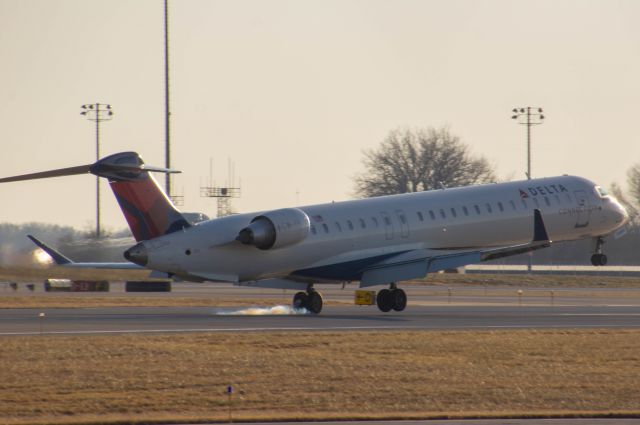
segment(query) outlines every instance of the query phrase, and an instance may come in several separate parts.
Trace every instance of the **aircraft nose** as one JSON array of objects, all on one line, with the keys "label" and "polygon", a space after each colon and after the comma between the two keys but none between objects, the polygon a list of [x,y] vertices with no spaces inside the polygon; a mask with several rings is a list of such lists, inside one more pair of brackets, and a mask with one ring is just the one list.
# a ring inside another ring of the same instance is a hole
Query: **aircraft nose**
[{"label": "aircraft nose", "polygon": [[148,262],[148,255],[147,250],[143,242],[141,242],[125,251],[124,254],[125,259],[141,266],[145,266]]},{"label": "aircraft nose", "polygon": [[616,223],[624,224],[629,220],[629,216],[627,211],[626,210],[620,203],[616,202],[613,211]]}]

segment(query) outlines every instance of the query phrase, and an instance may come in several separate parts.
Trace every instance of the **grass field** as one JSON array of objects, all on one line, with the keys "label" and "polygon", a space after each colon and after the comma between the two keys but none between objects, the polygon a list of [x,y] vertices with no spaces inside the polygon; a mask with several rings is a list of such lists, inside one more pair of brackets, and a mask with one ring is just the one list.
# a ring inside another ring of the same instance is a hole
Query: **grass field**
[{"label": "grass field", "polygon": [[462,274],[450,274],[437,274],[429,275],[426,280],[411,281],[416,284],[427,283],[439,285],[503,286],[530,287],[561,288],[640,288],[640,278],[627,276],[581,275],[550,275],[534,274],[530,275],[524,274],[472,274],[468,273]]},{"label": "grass field", "polygon": [[[640,299],[640,279],[632,277],[598,276],[570,276],[486,274],[434,274],[425,279],[401,283],[411,295],[412,287],[420,286],[431,303],[455,303],[458,297],[501,297],[512,302],[518,302],[516,291],[523,288],[522,300],[524,304],[550,304],[553,296],[553,303],[562,304],[563,298],[574,297],[590,298],[607,297],[613,295],[600,289],[614,289],[616,297],[631,300]],[[272,290],[268,296],[236,297],[216,296],[214,291],[210,296],[191,296],[179,293],[149,296],[142,293],[133,293],[116,292],[106,296],[99,293],[14,293],[5,288],[0,294],[0,308],[46,308],[95,307],[162,307],[166,306],[203,307],[251,306],[270,304],[287,304],[291,303],[292,291],[281,295]],[[143,272],[126,272],[111,270],[104,275],[96,275],[96,270],[81,270],[0,268],[0,280],[9,280],[42,282],[47,277],[69,277],[77,279],[105,279],[117,281],[145,278]],[[351,303],[351,300],[326,298],[326,304]],[[349,293],[358,286],[354,284],[347,289]],[[452,297],[448,297],[448,290],[453,286]],[[174,288],[178,289],[182,283],[174,283]],[[484,287],[482,294],[477,291],[478,287]],[[216,284],[202,284],[210,287]]]},{"label": "grass field", "polygon": [[[0,308],[87,308],[110,307],[242,307],[274,305],[282,304],[287,305],[291,304],[292,295],[280,296],[267,298],[253,297],[221,297],[217,296],[197,297],[190,297],[172,296],[168,293],[166,297],[138,296],[130,296],[125,293],[118,296],[110,297],[87,293],[78,293],[70,295],[63,293],[39,295],[0,296]],[[326,301],[324,305],[334,305],[340,303],[337,301]]]},{"label": "grass field", "polygon": [[467,416],[628,415],[640,413],[640,330],[527,331],[489,332],[331,332],[89,336],[40,336],[1,338],[0,348],[0,423],[112,423],[119,422],[226,421],[230,415],[226,385],[233,385],[232,408],[234,420],[463,417]]}]

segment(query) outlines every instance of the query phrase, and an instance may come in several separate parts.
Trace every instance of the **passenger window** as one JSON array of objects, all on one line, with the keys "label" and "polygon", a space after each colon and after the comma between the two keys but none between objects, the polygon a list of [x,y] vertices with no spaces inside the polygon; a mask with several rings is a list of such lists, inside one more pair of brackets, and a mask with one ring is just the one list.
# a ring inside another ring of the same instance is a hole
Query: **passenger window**
[{"label": "passenger window", "polygon": [[315,225],[311,225],[310,228],[313,235],[316,235],[317,233],[317,231]]},{"label": "passenger window", "polygon": [[446,218],[446,215],[444,209],[440,209],[439,212],[440,212],[440,216],[444,219]]},{"label": "passenger window", "polygon": [[565,195],[565,196],[567,200],[567,201],[570,205],[572,203],[572,199],[571,197],[568,193],[566,194]]},{"label": "passenger window", "polygon": [[486,203],[486,208],[488,213],[492,213],[492,208],[490,204],[491,203]]},{"label": "passenger window", "polygon": [[325,232],[326,233],[328,234],[329,233],[329,229],[327,224],[325,223],[322,224],[322,225]]},{"label": "passenger window", "polygon": [[497,204],[500,212],[504,212],[504,208],[502,202],[498,202]]},{"label": "passenger window", "polygon": [[464,215],[467,216],[469,215],[469,212],[467,207],[465,206],[462,207]]},{"label": "passenger window", "polygon": [[554,196],[556,201],[557,201],[557,203],[561,205],[562,203],[561,198],[557,195]]},{"label": "passenger window", "polygon": [[376,228],[379,226],[378,221],[376,217],[371,217],[371,219],[373,223]]},{"label": "passenger window", "polygon": [[481,211],[478,205],[476,205],[478,204],[474,205],[474,208],[478,216],[479,215],[481,214]]},{"label": "passenger window", "polygon": [[423,216],[421,212],[417,212],[417,215],[420,221],[424,221],[424,220]]},{"label": "passenger window", "polygon": [[458,217],[457,216],[457,214],[455,208],[452,207],[451,210],[451,212],[454,218]]},{"label": "passenger window", "polygon": [[434,214],[433,210],[430,210],[429,213],[431,219],[434,220],[436,219],[435,212]]},{"label": "passenger window", "polygon": [[522,199],[521,201],[523,205],[524,210],[525,209],[528,209],[528,207],[527,203],[525,199]]},{"label": "passenger window", "polygon": [[391,225],[391,221],[390,218],[385,216],[384,219],[386,225]]},{"label": "passenger window", "polygon": [[551,204],[549,199],[546,195],[544,198],[544,199],[547,206],[551,206]]},{"label": "passenger window", "polygon": [[406,224],[406,216],[405,218],[404,214],[398,214],[400,220],[402,224]]},{"label": "passenger window", "polygon": [[352,222],[350,221],[352,220],[347,220],[347,224],[349,228],[349,230],[354,230],[354,227]]},{"label": "passenger window", "polygon": [[516,205],[514,201],[512,200],[509,201],[511,206],[514,211],[516,210]]},{"label": "passenger window", "polygon": [[537,209],[538,208],[540,207],[539,202],[537,198],[533,198],[533,201]]},{"label": "passenger window", "polygon": [[366,224],[364,220],[365,219],[360,218],[359,220],[361,228],[364,229],[366,228]]},{"label": "passenger window", "polygon": [[341,226],[339,222],[335,222],[335,225],[339,232],[342,232],[342,230]]}]

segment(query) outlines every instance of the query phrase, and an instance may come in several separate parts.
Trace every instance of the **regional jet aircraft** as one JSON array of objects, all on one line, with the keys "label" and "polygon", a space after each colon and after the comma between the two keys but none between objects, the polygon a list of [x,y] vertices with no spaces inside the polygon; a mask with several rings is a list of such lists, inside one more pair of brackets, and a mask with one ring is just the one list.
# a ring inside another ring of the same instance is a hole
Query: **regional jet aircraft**
[{"label": "regional jet aircraft", "polygon": [[123,152],[106,157],[93,164],[0,179],[5,182],[87,173],[107,178],[137,243],[123,253],[129,263],[75,263],[50,249],[67,266],[118,268],[145,268],[153,271],[152,275],[195,281],[232,282],[239,285],[300,290],[293,298],[293,305],[319,314],[323,304],[322,296],[314,288],[314,282],[359,282],[361,287],[386,285],[377,295],[377,306],[382,311],[403,311],[408,297],[396,282],[423,277],[429,273],[532,251],[550,246],[551,242],[591,238],[595,241],[595,251],[591,259],[594,265],[606,265],[606,257],[602,250],[603,238],[625,224],[629,217],[620,203],[593,182],[581,177],[563,176],[495,184],[478,185],[290,208],[228,216],[197,223],[190,222],[178,211],[149,172],[176,172],[146,165],[136,152]]}]

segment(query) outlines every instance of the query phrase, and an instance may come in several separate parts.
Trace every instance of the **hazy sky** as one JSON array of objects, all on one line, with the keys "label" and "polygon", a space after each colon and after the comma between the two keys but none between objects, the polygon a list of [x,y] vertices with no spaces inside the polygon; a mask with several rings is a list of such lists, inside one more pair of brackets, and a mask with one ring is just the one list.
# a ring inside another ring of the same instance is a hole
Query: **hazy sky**
[{"label": "hazy sky", "polygon": [[[242,183],[242,198],[233,202],[239,212],[346,199],[353,195],[353,176],[361,170],[362,150],[376,147],[393,128],[446,125],[477,153],[486,156],[502,178],[523,178],[526,167],[525,128],[510,119],[513,106],[543,106],[547,122],[533,129],[533,176],[546,176],[567,173],[585,176],[607,187],[613,181],[624,183],[627,168],[640,161],[640,46],[640,1],[476,1],[345,0],[291,1],[220,1],[172,0],[170,6],[173,165],[184,173],[173,180],[177,193],[185,195],[184,211],[200,211],[215,216],[215,201],[199,197],[199,187],[207,182],[212,157],[216,183],[224,185],[230,158]],[[2,148],[2,176],[93,162],[95,155],[94,126],[78,114],[83,103],[106,102],[114,105],[115,119],[102,125],[102,153],[135,150],[150,164],[164,165],[163,0],[0,0],[0,141]],[[95,180],[87,175],[2,185],[0,222],[40,221],[84,227],[93,226],[95,211]],[[112,229],[126,226],[108,187],[103,184],[103,219]]]}]

